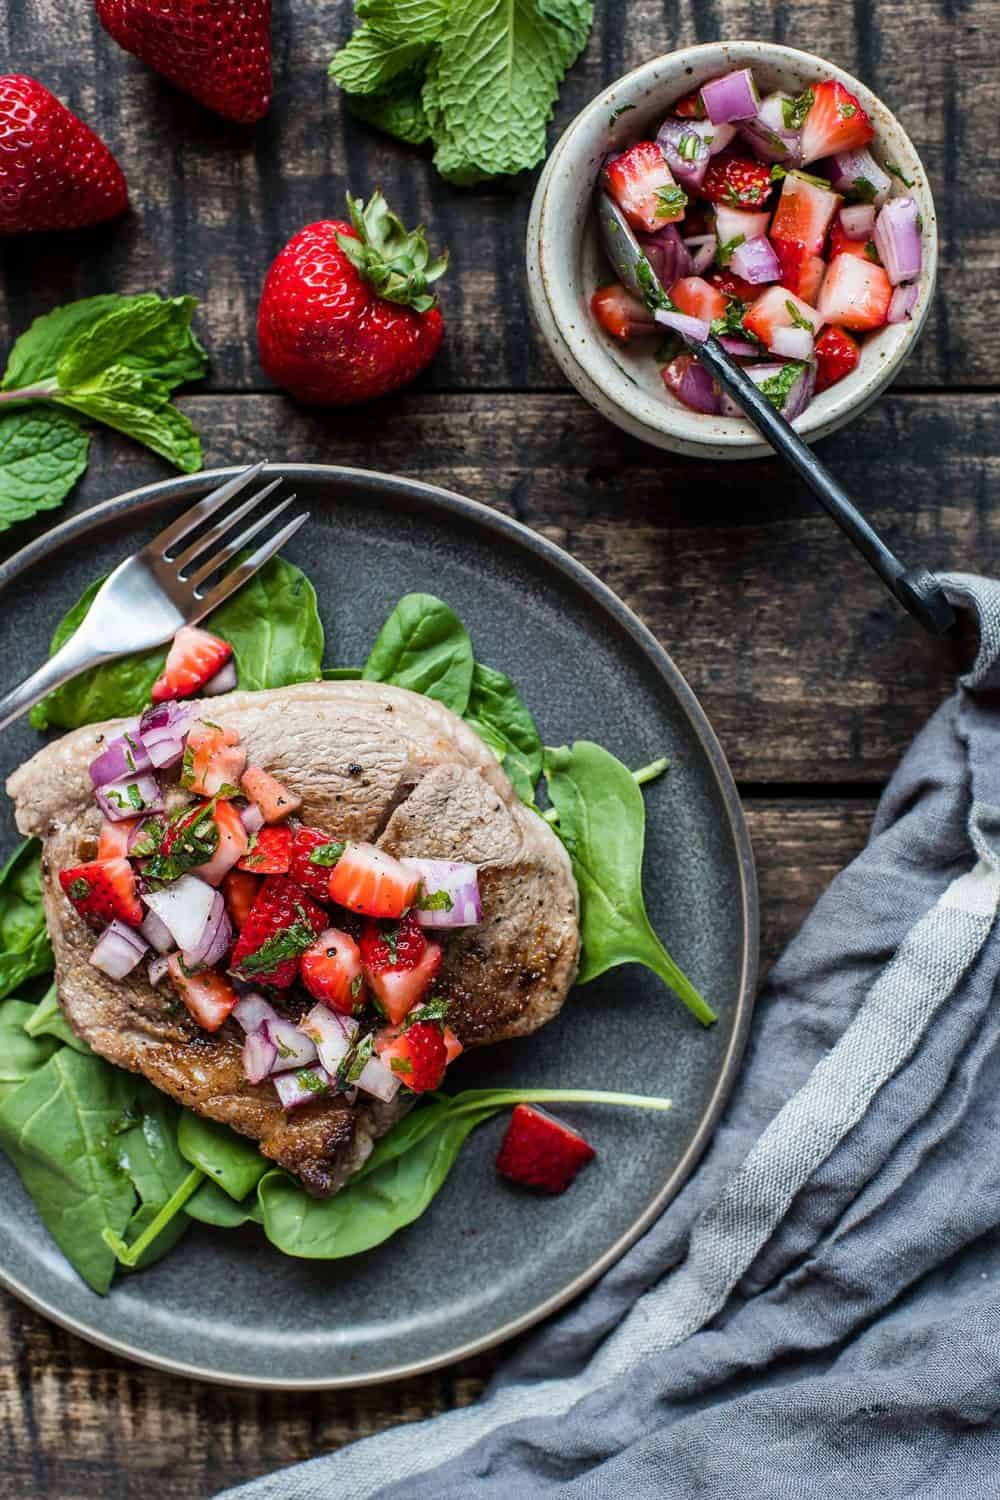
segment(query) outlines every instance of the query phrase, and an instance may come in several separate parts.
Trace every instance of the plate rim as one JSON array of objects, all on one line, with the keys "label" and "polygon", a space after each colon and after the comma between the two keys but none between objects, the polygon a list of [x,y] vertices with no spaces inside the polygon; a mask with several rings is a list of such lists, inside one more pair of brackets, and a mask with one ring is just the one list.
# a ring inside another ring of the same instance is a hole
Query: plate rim
[{"label": "plate rim", "polygon": [[[701,704],[673,659],[641,619],[592,571],[556,543],[503,512],[438,485],[400,475],[340,465],[267,462],[261,477],[358,486],[412,501],[434,514],[459,518],[494,532],[553,568],[589,596],[624,629],[674,695],[705,754],[719,790],[737,857],[743,934],[738,1000],[732,1034],[711,1096],[685,1152],[645,1210],[614,1243],[563,1288],[501,1326],[434,1356],[367,1374],[302,1378],[266,1378],[204,1367],[146,1351],[50,1304],[0,1265],[0,1287],[54,1323],[99,1348],[169,1374],[235,1388],[282,1391],[349,1390],[420,1376],[489,1350],[539,1324],[594,1284],[649,1228],[678,1193],[706,1149],[736,1079],[746,1045],[756,997],[759,950],[759,905],[755,861],[744,810],[724,751]],[[152,482],[90,507],[30,541],[0,565],[0,604],[6,588],[29,568],[120,515],[160,508],[241,472],[242,465],[231,465]]]}]

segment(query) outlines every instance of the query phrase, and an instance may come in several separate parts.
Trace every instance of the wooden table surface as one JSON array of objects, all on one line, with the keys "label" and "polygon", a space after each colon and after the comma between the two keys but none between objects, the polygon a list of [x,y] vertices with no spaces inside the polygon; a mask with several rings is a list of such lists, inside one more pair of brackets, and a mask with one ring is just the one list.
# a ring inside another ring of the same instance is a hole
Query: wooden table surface
[{"label": "wooden table surface", "polygon": [[[115,46],[82,0],[9,0],[0,17],[1,68],[35,75],[96,127],[129,176],[133,208],[127,220],[82,235],[25,238],[0,249],[0,352],[32,317],[70,298],[108,290],[196,294],[203,301],[197,324],[213,361],[208,381],[181,402],[204,437],[208,466],[265,456],[369,466],[439,482],[508,512],[567,547],[618,591],[665,643],[703,703],[725,746],[745,801],[759,864],[765,961],[780,949],[824,886],[863,844],[878,791],[909,740],[948,689],[961,651],[925,641],[776,462],[717,465],[671,457],[640,445],[597,418],[565,384],[528,321],[522,246],[533,178],[463,192],[441,183],[426,158],[350,120],[325,72],[332,49],[350,31],[349,7],[312,0],[275,0],[276,105],[262,126],[244,132],[208,115]],[[758,36],[818,51],[863,77],[904,121],[929,169],[939,209],[941,260],[938,298],[921,345],[891,395],[819,449],[894,545],[912,562],[988,571],[995,565],[1000,517],[990,510],[1000,451],[997,86],[996,0],[887,0],[799,5],[772,0],[598,0],[594,36],[562,92],[554,129],[561,129],[598,89],[651,55],[697,41]],[[238,1392],[156,1374],[87,1346],[9,1298],[0,1298],[0,1498],[14,1500],[190,1500],[381,1429],[475,1400],[501,1355],[484,1356],[425,1378],[352,1393],[284,1396]],[[379,183],[405,221],[423,220],[454,258],[442,291],[449,332],[436,364],[401,400],[346,414],[306,412],[269,388],[257,362],[254,326],[259,287],[269,261],[303,223],[341,213],[345,188],[364,194]],[[74,511],[168,472],[157,458],[105,430],[94,438],[90,471],[66,509]],[[30,524],[3,538],[8,550],[34,534]]]}]

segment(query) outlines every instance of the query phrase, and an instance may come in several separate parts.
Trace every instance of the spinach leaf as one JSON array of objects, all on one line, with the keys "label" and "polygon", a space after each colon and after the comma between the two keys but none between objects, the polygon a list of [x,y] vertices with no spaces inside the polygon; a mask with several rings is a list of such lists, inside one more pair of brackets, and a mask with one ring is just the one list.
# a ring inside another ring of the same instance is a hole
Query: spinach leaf
[{"label": "spinach leaf", "polygon": [[361,680],[365,674],[361,668],[342,667],[328,667],[322,669],[321,675],[324,680]]},{"label": "spinach leaf", "polygon": [[206,1179],[185,1206],[185,1212],[190,1218],[215,1227],[226,1228],[236,1228],[250,1222],[262,1223],[262,1213],[254,1195],[248,1196],[243,1202],[237,1203],[212,1181]]},{"label": "spinach leaf", "polygon": [[135,1122],[113,1137],[111,1144],[118,1165],[131,1181],[140,1199],[140,1205],[133,1214],[123,1236],[129,1247],[134,1247],[144,1235],[150,1238],[138,1255],[128,1254],[124,1264],[129,1268],[140,1269],[152,1264],[170,1251],[188,1229],[189,1223],[179,1206],[155,1234],[148,1236],[158,1217],[190,1177],[191,1167],[178,1150],[177,1137],[180,1109],[174,1102],[146,1081],[140,1079],[131,1111]]},{"label": "spinach leaf", "polygon": [[91,1050],[87,1043],[74,1033],[59,1005],[57,989],[53,983],[37,1005],[31,1007],[31,1013],[24,1023],[24,1032],[31,1038],[53,1038],[84,1054],[89,1054]]},{"label": "spinach leaf", "polygon": [[237,1203],[246,1197],[269,1169],[271,1164],[263,1157],[254,1143],[238,1135],[225,1126],[183,1110],[180,1117],[178,1132],[178,1147],[185,1160],[202,1171]]},{"label": "spinach leaf", "polygon": [[463,624],[446,604],[429,594],[414,593],[403,597],[385,622],[368,658],[363,674],[365,679],[392,683],[440,701],[460,716],[466,712],[471,691],[474,663],[471,641]]},{"label": "spinach leaf", "polygon": [[[128,1246],[137,1246],[141,1241],[146,1240],[138,1254],[126,1253],[126,1258],[118,1257],[119,1263],[127,1270],[143,1270],[166,1256],[183,1237],[190,1227],[190,1222],[179,1208],[156,1233],[150,1236],[150,1232],[162,1212],[162,1207],[153,1203],[142,1203],[134,1212],[126,1227],[122,1242]],[[113,1246],[118,1241],[112,1236]]]},{"label": "spinach leaf", "polygon": [[502,758],[502,764],[522,801],[532,804],[536,785],[542,772],[542,745],[534,720],[511,679],[501,672],[477,662],[474,666],[470,695],[464,718]]},{"label": "spinach leaf", "polygon": [[117,1259],[101,1238],[106,1227],[120,1234],[131,1219],[136,1199],[133,1186],[118,1164],[108,1143],[135,1095],[136,1078],[92,1056],[84,1056],[62,1047],[0,1103],[0,1143],[11,1158],[42,1219],[68,1260],[93,1289],[102,1295],[109,1289]]},{"label": "spinach leaf", "polygon": [[578,741],[571,747],[545,750],[544,769],[550,797],[559,817],[558,831],[571,857],[581,899],[582,959],[578,982],[584,984],[623,962],[639,962],[660,976],[705,1026],[716,1020],[715,1014],[669,955],[648,921],[642,891],[642,865],[645,831],[645,816],[641,792],[628,768],[607,751],[592,742]]},{"label": "spinach leaf", "polygon": [[27,980],[52,971],[54,961],[46,927],[41,882],[40,847],[38,840],[29,840],[13,853],[0,873],[0,1000]]},{"label": "spinach leaf", "polygon": [[26,1034],[24,1026],[34,1011],[36,1006],[24,1001],[12,999],[0,1004],[0,1102],[17,1087],[46,1063],[59,1044],[52,1038],[35,1038]]},{"label": "spinach leaf", "polygon": [[[205,627],[233,644],[240,687],[249,690],[279,687],[320,676],[324,639],[314,588],[299,568],[276,556],[247,584],[205,620]],[[48,695],[31,710],[31,721],[37,729],[58,728],[69,729],[106,719],[136,715],[148,705],[152,686],[164,666],[167,648],[158,648],[105,663],[84,673]],[[93,583],[57,626],[50,649],[52,655],[72,635],[86,615],[103,578]]]}]

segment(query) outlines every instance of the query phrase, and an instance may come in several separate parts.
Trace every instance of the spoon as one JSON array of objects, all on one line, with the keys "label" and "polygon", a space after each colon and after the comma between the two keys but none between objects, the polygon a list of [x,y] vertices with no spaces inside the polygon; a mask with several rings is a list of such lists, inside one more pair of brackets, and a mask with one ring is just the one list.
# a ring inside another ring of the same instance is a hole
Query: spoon
[{"label": "spoon", "polygon": [[[788,422],[713,336],[702,342],[682,336],[683,341],[776,452],[794,468],[902,606],[932,634],[943,635],[955,624],[956,615],[936,577],[925,566],[906,567],[866,520],[845,491]],[[602,190],[598,192],[598,216],[601,239],[606,254],[622,283],[645,302],[650,286],[667,296],[624,215],[610,196]],[[641,265],[645,293],[637,271]]]}]

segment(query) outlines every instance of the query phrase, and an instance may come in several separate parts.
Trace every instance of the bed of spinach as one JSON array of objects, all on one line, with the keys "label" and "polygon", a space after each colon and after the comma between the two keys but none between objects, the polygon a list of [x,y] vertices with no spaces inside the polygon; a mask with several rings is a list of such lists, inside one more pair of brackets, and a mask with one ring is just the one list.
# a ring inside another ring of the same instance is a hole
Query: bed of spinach
[{"label": "bed of spinach", "polygon": [[[569,1090],[475,1090],[423,1100],[381,1140],[350,1184],[331,1200],[311,1199],[293,1178],[267,1161],[250,1141],[180,1108],[141,1078],[106,1064],[75,1036],[59,1009],[54,985],[37,1001],[7,997],[53,969],[46,931],[37,840],[14,852],[0,874],[0,1141],[15,1165],[44,1222],[71,1263],[96,1292],[107,1292],[117,1267],[144,1268],[171,1250],[193,1220],[222,1229],[256,1223],[282,1253],[307,1258],[337,1259],[373,1248],[420,1216],[440,1190],[470,1130],[521,1100],[608,1103],[664,1110],[670,1101]],[[660,976],[706,1025],[715,1016],[667,953],[648,921],[642,895],[644,813],[639,784],[666,768],[663,761],[635,774],[597,744],[544,749],[535,721],[509,676],[476,660],[468,632],[448,606],[429,594],[407,594],[387,618],[364,667],[321,667],[324,643],[314,591],[300,570],[278,558],[207,623],[234,644],[241,687],[256,689],[316,678],[389,681],[433,697],[464,718],[502,762],[522,800],[556,829],[570,854],[581,894],[582,984],[622,962],[641,962]],[[66,728],[141,711],[165,653],[155,651],[100,667],[49,696],[34,714],[38,726]],[[78,626],[99,584],[95,583],[59,624],[53,650]],[[551,806],[543,811],[536,800],[543,775]]]}]

